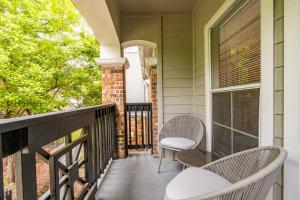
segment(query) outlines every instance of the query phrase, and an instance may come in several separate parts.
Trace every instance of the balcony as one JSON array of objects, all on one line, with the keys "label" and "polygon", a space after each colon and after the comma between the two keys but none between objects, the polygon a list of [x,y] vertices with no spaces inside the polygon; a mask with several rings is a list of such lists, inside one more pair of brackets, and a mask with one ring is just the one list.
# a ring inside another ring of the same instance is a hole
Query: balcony
[{"label": "balcony", "polygon": [[[15,181],[16,188],[4,187],[4,183],[1,181],[1,199],[94,199],[148,199],[162,199],[168,182],[181,171],[182,167],[179,163],[171,160],[164,161],[164,168],[169,168],[158,175],[157,170],[159,159],[152,156],[151,145],[152,136],[151,111],[151,104],[126,104],[127,119],[133,123],[128,123],[127,131],[133,134],[132,138],[128,138],[127,151],[129,151],[127,159],[117,159],[117,148],[116,109],[116,104],[98,106],[90,107],[67,111],[56,112],[10,119],[3,119],[0,126],[2,150],[2,160],[13,155],[15,160]],[[40,175],[49,179],[47,192],[42,193],[40,187]],[[42,165],[50,170],[43,174],[38,169]],[[135,129],[142,124],[136,124],[140,118],[145,128],[141,130]],[[147,151],[134,151],[138,149]],[[139,134],[142,130],[144,135]],[[0,180],[4,179],[1,175]]]},{"label": "balcony", "polygon": [[[159,149],[158,133],[170,119],[179,115],[196,115],[205,123],[205,134],[201,148],[224,157],[244,150],[268,145],[284,147],[290,155],[273,188],[273,199],[298,199],[300,182],[299,151],[300,142],[299,137],[300,104],[299,75],[299,40],[300,30],[295,19],[299,18],[299,0],[253,0],[245,1],[219,0],[215,1],[203,0],[168,0],[162,1],[132,0],[88,0],[84,1],[72,0],[93,31],[100,43],[100,57],[95,59],[101,68],[101,96],[103,105],[62,112],[49,113],[0,121],[2,163],[0,168],[3,172],[0,178],[0,199],[121,199],[162,199],[168,182],[181,171],[181,166],[177,161],[165,160],[161,174],[157,173]],[[143,82],[139,86],[147,88],[142,94],[148,97],[144,102],[152,102],[148,105],[126,104],[141,101],[128,101],[127,94],[137,97],[137,83],[127,84],[137,76],[138,71]],[[127,48],[136,47],[139,55],[140,64],[136,69],[125,55]],[[15,187],[7,184],[7,180],[3,180],[7,168],[14,172]],[[13,158],[15,162],[10,169],[4,159]],[[146,128],[137,132],[139,122]],[[154,113],[147,113],[150,106]],[[128,76],[128,71],[132,71],[132,76]]]}]

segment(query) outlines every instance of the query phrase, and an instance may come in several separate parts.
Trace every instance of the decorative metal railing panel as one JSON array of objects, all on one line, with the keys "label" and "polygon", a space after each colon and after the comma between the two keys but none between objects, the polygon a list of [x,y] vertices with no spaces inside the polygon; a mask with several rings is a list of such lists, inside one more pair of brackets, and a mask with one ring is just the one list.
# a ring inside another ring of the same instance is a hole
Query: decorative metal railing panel
[{"label": "decorative metal railing panel", "polygon": [[152,104],[150,103],[127,103],[125,107],[126,119],[125,127],[126,131],[126,142],[127,149],[152,149],[152,139],[153,141],[152,134]]},{"label": "decorative metal railing panel", "polygon": [[[96,192],[98,179],[104,171],[110,160],[116,158],[116,133],[115,104],[91,107],[67,111],[50,113],[4,120],[0,120],[0,153],[1,159],[14,154],[15,172],[16,198],[25,200],[40,199],[53,199],[57,200],[66,199],[93,199]],[[37,195],[37,174],[36,170],[37,158],[49,166],[49,189],[41,195]],[[0,199],[12,199],[11,192],[4,191],[3,176],[2,172],[0,175]],[[60,141],[58,145],[51,149],[48,145]],[[0,167],[1,173],[3,170],[2,161]],[[77,131],[76,136],[73,131]]]}]

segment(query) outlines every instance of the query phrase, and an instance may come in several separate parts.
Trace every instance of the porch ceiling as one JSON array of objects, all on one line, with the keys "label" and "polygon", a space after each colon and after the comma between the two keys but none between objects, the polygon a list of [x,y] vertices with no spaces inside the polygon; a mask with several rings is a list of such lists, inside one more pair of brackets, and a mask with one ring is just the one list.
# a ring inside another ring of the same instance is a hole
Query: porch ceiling
[{"label": "porch ceiling", "polygon": [[119,0],[119,4],[122,12],[191,12],[197,0]]}]

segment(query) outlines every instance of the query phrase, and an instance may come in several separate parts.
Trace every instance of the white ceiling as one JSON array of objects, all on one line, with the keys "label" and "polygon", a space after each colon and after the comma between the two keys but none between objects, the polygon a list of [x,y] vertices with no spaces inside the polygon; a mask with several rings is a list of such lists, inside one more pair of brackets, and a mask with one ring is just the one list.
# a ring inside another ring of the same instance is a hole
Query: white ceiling
[{"label": "white ceiling", "polygon": [[191,12],[197,0],[119,0],[119,4],[122,12]]}]

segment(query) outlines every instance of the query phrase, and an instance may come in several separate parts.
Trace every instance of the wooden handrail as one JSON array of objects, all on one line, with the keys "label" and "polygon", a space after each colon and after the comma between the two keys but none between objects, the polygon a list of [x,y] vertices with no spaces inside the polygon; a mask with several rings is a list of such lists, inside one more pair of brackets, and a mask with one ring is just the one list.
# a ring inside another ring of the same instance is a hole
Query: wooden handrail
[{"label": "wooden handrail", "polygon": [[51,121],[56,119],[69,116],[76,115],[93,111],[108,107],[115,106],[115,104],[104,104],[106,105],[101,105],[86,107],[61,111],[52,112],[40,114],[31,115],[5,119],[0,119],[0,133],[9,131],[25,127],[31,126],[45,122]]}]

